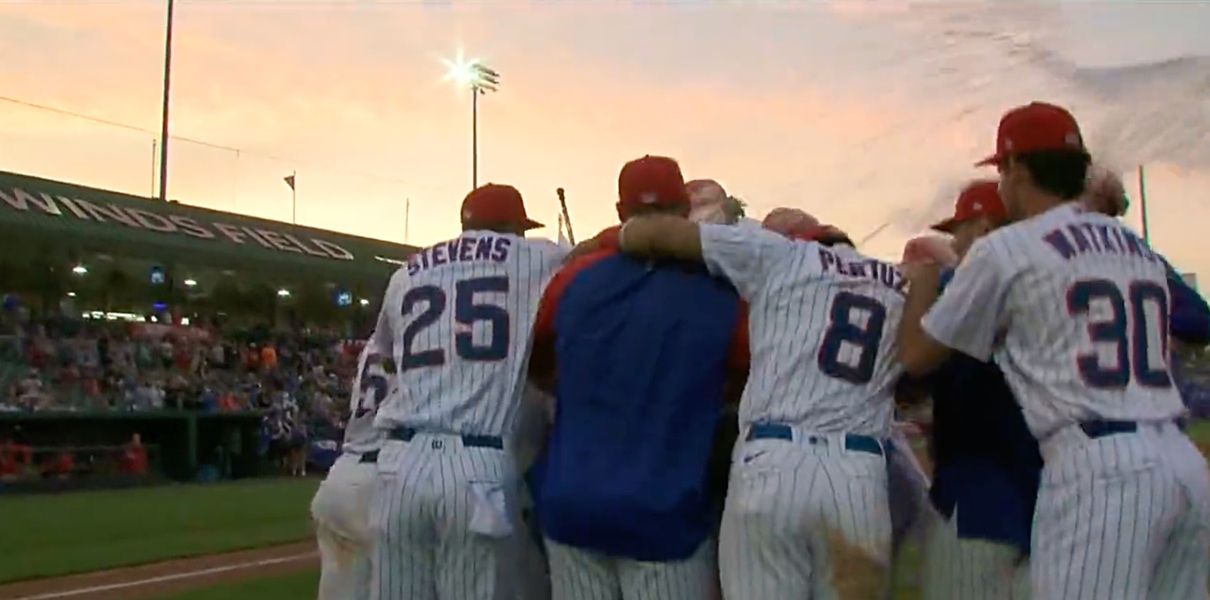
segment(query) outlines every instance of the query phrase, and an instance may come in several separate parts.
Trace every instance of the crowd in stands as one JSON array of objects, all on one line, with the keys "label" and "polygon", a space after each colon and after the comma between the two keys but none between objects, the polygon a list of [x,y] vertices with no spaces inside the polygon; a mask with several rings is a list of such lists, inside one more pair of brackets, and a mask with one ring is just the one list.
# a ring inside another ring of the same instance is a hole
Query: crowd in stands
[{"label": "crowd in stands", "polygon": [[[264,413],[264,442],[273,456],[296,456],[308,439],[317,436],[338,440],[343,423],[341,398],[347,398],[355,370],[358,347],[336,337],[305,331],[232,330],[199,323],[187,327],[111,321],[55,318],[36,320],[5,310],[0,317],[0,412],[133,411],[181,410],[207,413],[257,411]],[[282,466],[300,475],[296,464]]]}]

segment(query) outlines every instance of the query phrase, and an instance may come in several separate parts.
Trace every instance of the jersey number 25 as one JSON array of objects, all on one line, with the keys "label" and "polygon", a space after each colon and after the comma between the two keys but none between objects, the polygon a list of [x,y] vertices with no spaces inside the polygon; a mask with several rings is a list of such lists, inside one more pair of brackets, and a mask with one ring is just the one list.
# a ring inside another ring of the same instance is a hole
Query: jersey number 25
[{"label": "jersey number 25", "polygon": [[[848,292],[840,292],[834,298],[830,309],[829,324],[818,352],[818,364],[821,371],[826,375],[855,384],[867,384],[872,379],[886,319],[886,309],[877,299]],[[857,320],[857,316],[864,313],[866,317],[863,324]]]},{"label": "jersey number 25", "polygon": [[[493,276],[466,279],[456,282],[454,291],[455,351],[460,358],[473,361],[497,361],[507,358],[510,342],[510,315],[504,307],[487,303],[476,303],[475,295],[479,293],[508,293],[510,285],[506,276]],[[424,308],[405,328],[402,334],[402,359],[399,368],[400,372],[422,367],[440,366],[446,363],[446,350],[440,347],[418,350],[414,348],[416,337],[427,328],[435,324],[447,308],[447,293],[441,287],[427,285],[409,289],[402,301],[401,312],[406,319],[419,304],[424,304]],[[485,322],[490,325],[491,337],[486,345],[476,345],[473,335],[473,328],[476,322]]]}]

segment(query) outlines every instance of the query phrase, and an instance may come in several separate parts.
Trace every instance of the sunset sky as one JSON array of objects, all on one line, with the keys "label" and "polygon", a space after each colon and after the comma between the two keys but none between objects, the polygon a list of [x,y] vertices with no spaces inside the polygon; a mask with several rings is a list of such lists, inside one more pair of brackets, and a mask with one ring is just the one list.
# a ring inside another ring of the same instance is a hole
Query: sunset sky
[{"label": "sunset sky", "polygon": [[[946,210],[958,183],[981,172],[969,165],[992,149],[999,113],[1034,98],[1070,104],[1092,144],[1128,173],[1127,186],[1136,197],[1135,164],[1145,162],[1153,244],[1183,271],[1199,271],[1205,290],[1210,273],[1207,231],[1210,220],[1210,62],[1197,62],[1184,72],[1088,83],[1098,69],[1210,54],[1210,3],[1055,2],[1027,7],[1000,2],[918,7],[863,2],[502,0],[177,0],[172,92],[173,134],[209,144],[173,141],[168,193],[185,203],[289,221],[290,191],[281,178],[297,170],[299,223],[401,242],[405,239],[405,200],[411,203],[408,242],[425,245],[457,233],[457,205],[470,186],[470,95],[442,81],[442,59],[463,50],[502,73],[502,89],[480,103],[480,181],[513,183],[525,194],[532,216],[552,226],[539,234],[554,238],[557,186],[566,188],[573,223],[580,238],[615,222],[616,174],[624,161],[649,153],[676,157],[689,178],[716,178],[759,217],[775,206],[799,206],[861,238],[889,220],[893,222],[864,248],[873,255],[897,259],[904,241]],[[159,125],[165,1],[133,0],[0,0],[0,169],[151,196],[153,145]],[[105,125],[29,106],[63,109],[134,127]],[[1159,129],[1168,137],[1160,144],[1141,143]],[[1191,73],[1191,87],[1164,88]],[[1126,221],[1139,228],[1138,199]]]}]

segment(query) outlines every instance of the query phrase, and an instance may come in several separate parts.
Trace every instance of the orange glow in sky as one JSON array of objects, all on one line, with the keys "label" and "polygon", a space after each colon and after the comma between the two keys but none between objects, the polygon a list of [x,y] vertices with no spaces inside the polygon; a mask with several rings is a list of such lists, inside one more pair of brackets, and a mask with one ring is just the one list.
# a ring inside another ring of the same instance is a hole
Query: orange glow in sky
[{"label": "orange glow in sky", "polygon": [[[479,101],[480,180],[514,184],[525,194],[531,215],[551,226],[537,234],[554,238],[558,187],[565,187],[575,231],[581,238],[615,222],[616,172],[625,161],[649,153],[676,157],[688,178],[716,178],[758,218],[776,206],[798,206],[858,238],[892,221],[864,250],[880,257],[898,257],[904,242],[946,209],[959,182],[982,173],[969,165],[992,148],[998,114],[1015,104],[1034,99],[1066,100],[1066,88],[995,89],[996,65],[972,74],[970,85],[926,92],[931,67],[904,50],[927,34],[912,29],[911,11],[859,2],[782,4],[703,2],[621,2],[293,0],[213,2],[178,0],[176,10],[171,126],[175,136],[207,142],[173,141],[168,194],[181,202],[290,221],[290,191],[281,178],[297,170],[299,223],[401,242],[409,203],[409,243],[433,243],[458,232],[457,206],[470,186],[470,92],[443,79],[448,61],[461,49],[501,72],[501,89]],[[120,2],[20,2],[0,4],[0,169],[153,196],[153,144],[158,132],[164,20],[163,2],[131,0]],[[1088,27],[1113,40],[1127,34],[1139,52],[1210,54],[1210,41],[1184,22],[1208,22],[1206,5],[1161,4],[1149,10],[1078,5],[1056,16],[1056,27],[1073,27],[1063,50],[1089,63],[1118,61]],[[1150,224],[1156,247],[1182,269],[1210,273],[1203,229],[1210,220],[1210,170],[1161,162],[1147,165]],[[30,107],[20,101],[73,111],[142,129],[105,125]],[[1139,227],[1138,199],[1126,221]],[[1126,187],[1136,190],[1132,164]],[[1086,100],[1072,111],[1091,110]]]}]

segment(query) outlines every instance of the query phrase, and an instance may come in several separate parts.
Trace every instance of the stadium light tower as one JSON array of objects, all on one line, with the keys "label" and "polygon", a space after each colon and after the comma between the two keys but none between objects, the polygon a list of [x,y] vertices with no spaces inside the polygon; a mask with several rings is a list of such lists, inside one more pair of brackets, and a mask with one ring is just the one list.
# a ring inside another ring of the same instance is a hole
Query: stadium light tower
[{"label": "stadium light tower", "polygon": [[454,82],[457,86],[470,89],[472,96],[472,188],[477,187],[477,152],[478,148],[477,135],[477,111],[478,97],[498,90],[500,74],[475,59],[468,61],[464,60],[460,54],[455,60],[443,60],[447,69],[446,79]]},{"label": "stadium light tower", "polygon": [[170,84],[173,20],[174,16],[174,0],[168,0],[165,39],[164,65],[162,90],[163,94],[162,103],[162,115],[160,145],[159,191],[159,200],[167,202],[167,185],[168,167]]}]

